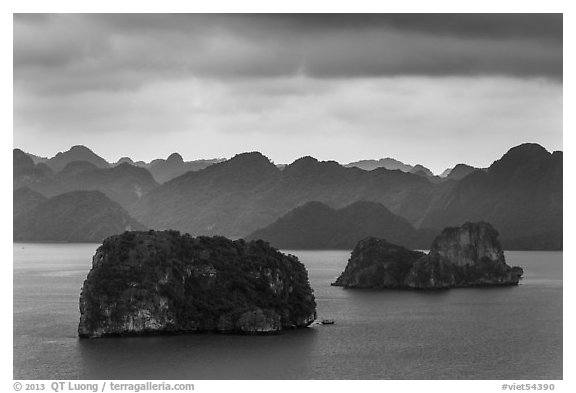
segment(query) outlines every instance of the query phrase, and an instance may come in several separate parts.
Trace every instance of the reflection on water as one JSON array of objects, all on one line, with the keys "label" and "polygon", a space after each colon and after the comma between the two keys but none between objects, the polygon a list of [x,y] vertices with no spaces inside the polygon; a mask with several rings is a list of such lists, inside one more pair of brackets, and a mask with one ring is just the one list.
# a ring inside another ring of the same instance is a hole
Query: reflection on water
[{"label": "reflection on water", "polygon": [[77,336],[79,291],[88,271],[96,244],[14,244],[14,378],[23,379],[343,379],[562,379],[562,252],[506,252],[508,263],[525,267],[525,278],[518,287],[437,291],[401,291],[349,290],[329,286],[345,266],[350,253],[341,251],[290,251],[306,264],[317,300],[319,318],[335,318],[335,325],[314,325],[309,328],[271,336],[242,336],[209,334],[79,340]]}]

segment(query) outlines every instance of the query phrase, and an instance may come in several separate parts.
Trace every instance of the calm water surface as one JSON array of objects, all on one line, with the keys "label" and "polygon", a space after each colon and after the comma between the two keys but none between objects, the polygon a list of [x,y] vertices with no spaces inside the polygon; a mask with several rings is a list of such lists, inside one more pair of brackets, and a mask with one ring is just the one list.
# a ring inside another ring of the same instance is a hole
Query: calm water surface
[{"label": "calm water surface", "polygon": [[525,267],[525,278],[519,287],[450,290],[434,292],[347,290],[329,285],[345,267],[350,252],[336,251],[287,251],[298,256],[307,267],[318,305],[319,318],[335,318],[335,325],[314,325],[309,328],[273,336],[235,336],[211,334],[83,340],[77,338],[79,292],[90,266],[97,244],[14,244],[14,379],[509,379],[562,379],[562,252],[506,252],[507,264]]}]

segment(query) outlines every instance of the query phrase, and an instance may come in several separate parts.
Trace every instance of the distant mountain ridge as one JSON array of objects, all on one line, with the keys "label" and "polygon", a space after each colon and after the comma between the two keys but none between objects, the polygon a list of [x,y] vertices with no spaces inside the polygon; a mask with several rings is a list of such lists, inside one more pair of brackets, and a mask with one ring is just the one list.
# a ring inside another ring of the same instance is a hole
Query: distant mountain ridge
[{"label": "distant mountain ridge", "polygon": [[184,161],[181,155],[177,153],[173,153],[166,159],[156,159],[148,163],[141,161],[134,162],[130,157],[122,157],[117,163],[110,163],[87,147],[82,145],[76,145],[71,147],[68,151],[58,153],[52,158],[41,157],[30,153],[25,153],[35,164],[44,163],[55,173],[62,171],[67,165],[73,162],[80,161],[91,163],[97,168],[104,169],[127,163],[134,166],[148,169],[154,178],[158,183],[163,183],[181,175],[189,171],[195,171],[203,169],[215,163],[225,161],[221,158],[209,159],[202,159],[190,161]]},{"label": "distant mountain ridge", "polygon": [[[495,226],[506,249],[562,249],[562,194],[563,152],[550,153],[537,144],[524,144],[511,149],[488,168],[480,170],[466,165],[457,165],[443,179],[438,176],[431,177],[420,167],[416,174],[382,168],[367,171],[356,167],[345,167],[334,161],[319,161],[311,156],[303,157],[280,169],[259,152],[244,153],[197,171],[189,171],[158,185],[149,170],[127,158],[122,159],[122,164],[103,168],[87,161],[70,161],[57,173],[47,163],[35,163],[30,156],[18,149],[13,149],[14,164],[13,190],[25,187],[47,198],[73,190],[99,190],[123,206],[137,220],[153,229],[175,229],[197,235],[223,235],[231,237],[243,237],[268,226],[297,207],[316,201],[337,210],[361,201],[380,203],[394,215],[404,218],[415,228],[441,229],[447,226],[458,226],[467,221],[487,221]],[[183,162],[179,155],[172,155],[170,161]]]},{"label": "distant mountain ridge", "polygon": [[196,171],[204,169],[213,164],[224,161],[221,159],[214,159],[204,160],[184,161],[181,155],[177,153],[172,153],[166,160],[158,159],[152,161],[148,166],[148,168],[158,183],[163,183],[184,174],[185,173],[191,171]]},{"label": "distant mountain ridge", "polygon": [[412,168],[409,172],[410,173],[417,174],[421,174],[428,177],[434,177],[434,176],[433,172],[429,169],[423,166],[423,165],[418,164]]},{"label": "distant mountain ridge", "polygon": [[47,160],[46,163],[53,171],[58,172],[62,170],[68,163],[75,161],[84,161],[89,162],[100,168],[108,168],[111,166],[108,162],[88,148],[82,145],[75,145],[69,151],[57,153],[54,157]]},{"label": "distant mountain ridge", "polygon": [[371,171],[380,168],[391,170],[399,170],[403,172],[415,174],[426,177],[432,178],[436,177],[431,170],[420,164],[412,165],[407,164],[392,158],[388,157],[377,160],[362,160],[343,165],[346,167],[354,167],[369,171]]},{"label": "distant mountain ridge", "polygon": [[13,190],[26,187],[45,196],[53,196],[63,192],[62,186],[57,180],[52,170],[45,164],[35,164],[33,160],[25,153],[19,149],[13,149]]},{"label": "distant mountain ridge", "polygon": [[439,177],[454,180],[459,180],[467,176],[473,172],[477,170],[482,170],[466,164],[457,164],[455,167],[446,169]]},{"label": "distant mountain ridge", "polygon": [[404,172],[410,172],[413,168],[413,166],[389,157],[377,160],[362,160],[354,162],[349,163],[344,165],[346,167],[356,167],[361,169],[370,171],[379,168],[383,168],[391,170],[400,170]]},{"label": "distant mountain ridge", "polygon": [[155,159],[148,163],[141,161],[134,162],[130,157],[122,157],[118,162],[112,165],[120,165],[124,163],[127,163],[134,166],[145,168],[150,172],[156,181],[161,184],[180,176],[190,171],[196,171],[204,169],[213,164],[224,161],[226,160],[220,158],[212,159],[202,159],[190,161],[184,161],[183,157],[178,153],[173,153],[166,159]]}]

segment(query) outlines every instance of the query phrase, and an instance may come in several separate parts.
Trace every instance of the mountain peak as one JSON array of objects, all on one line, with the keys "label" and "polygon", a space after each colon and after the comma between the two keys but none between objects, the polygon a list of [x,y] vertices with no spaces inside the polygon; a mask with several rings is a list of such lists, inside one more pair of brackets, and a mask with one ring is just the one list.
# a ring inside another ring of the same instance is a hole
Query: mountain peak
[{"label": "mountain peak", "polygon": [[121,157],[118,161],[117,163],[118,165],[124,163],[134,164],[134,161],[129,157]]},{"label": "mountain peak", "polygon": [[498,160],[493,163],[490,167],[490,171],[501,171],[507,168],[514,168],[530,162],[537,162],[549,158],[552,154],[539,144],[533,143],[525,143],[514,147],[509,150]]},{"label": "mountain peak", "polygon": [[390,170],[399,170],[405,172],[409,172],[413,167],[412,165],[406,164],[398,160],[388,157],[377,160],[363,160],[354,162],[344,165],[346,167],[356,167],[365,170],[369,171],[380,168],[384,168]]},{"label": "mountain peak", "polygon": [[111,165],[105,160],[96,154],[91,150],[85,146],[81,145],[75,145],[65,152],[60,152],[46,162],[49,167],[56,172],[60,171],[69,163],[73,161],[88,161],[100,168],[107,168]]},{"label": "mountain peak", "polygon": [[450,172],[446,175],[446,179],[459,180],[469,175],[469,174],[478,170],[478,168],[473,167],[469,165],[460,163],[450,170]]},{"label": "mountain peak", "polygon": [[309,156],[303,156],[305,157],[301,157],[296,160],[291,164],[287,165],[284,169],[286,172],[286,170],[291,171],[295,169],[302,169],[311,168],[315,166],[319,163],[319,161],[313,157]]},{"label": "mountain peak", "polygon": [[13,149],[13,167],[16,168],[32,168],[35,166],[33,160],[26,153],[21,150],[17,148]]},{"label": "mountain peak", "polygon": [[74,145],[68,150],[71,152],[88,152],[93,153],[93,151],[87,147],[83,145]]},{"label": "mountain peak", "polygon": [[418,164],[414,166],[409,172],[413,174],[424,174],[425,176],[434,177],[434,175],[431,170],[427,168],[420,164]]},{"label": "mountain peak", "polygon": [[280,171],[268,158],[259,152],[247,152],[238,154],[228,160],[208,167],[209,171],[214,171],[226,173],[234,173],[234,176],[249,176],[254,177],[254,179],[268,176],[271,173],[276,173]]},{"label": "mountain peak", "polygon": [[337,175],[341,169],[347,169],[335,161],[320,161],[313,157],[309,156],[305,156],[296,160],[284,168],[283,173],[289,176],[298,176],[302,174],[307,174],[307,176],[330,176]]},{"label": "mountain peak", "polygon": [[547,151],[544,147],[536,143],[525,143],[514,147],[510,149],[502,156],[501,160],[512,160],[527,159],[548,157],[551,153]]},{"label": "mountain peak", "polygon": [[255,151],[253,152],[247,152],[238,154],[233,157],[227,161],[228,163],[255,164],[261,164],[263,163],[272,165],[269,159],[260,152]]},{"label": "mountain peak", "polygon": [[307,155],[308,156],[304,156],[294,161],[294,163],[297,162],[316,163],[319,162],[317,159],[311,156]]},{"label": "mountain peak", "polygon": [[175,152],[176,153],[172,153],[167,159],[168,162],[176,162],[181,163],[184,161],[182,156],[179,153]]}]

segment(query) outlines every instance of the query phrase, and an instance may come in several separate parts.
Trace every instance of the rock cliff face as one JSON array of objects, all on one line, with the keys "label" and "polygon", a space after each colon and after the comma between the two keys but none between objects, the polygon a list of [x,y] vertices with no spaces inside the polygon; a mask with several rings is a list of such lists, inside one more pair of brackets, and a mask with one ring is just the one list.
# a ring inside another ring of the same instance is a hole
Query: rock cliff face
[{"label": "rock cliff face", "polygon": [[405,288],[405,279],[415,262],[424,256],[424,252],[412,251],[403,247],[390,243],[383,239],[379,239],[372,237],[359,241],[354,249],[345,270],[332,285],[337,286],[343,286],[349,288]]},{"label": "rock cliff face", "polygon": [[457,228],[446,228],[433,242],[429,254],[413,251],[371,237],[360,242],[353,251],[345,270],[333,285],[351,288],[398,288],[431,289],[477,286],[517,285],[523,273],[521,267],[511,267],[506,264],[503,251],[498,239],[498,233],[489,223],[467,223]]},{"label": "rock cliff face", "polygon": [[209,331],[252,334],[277,332],[283,329],[305,327],[316,319],[315,301],[305,268],[294,256],[282,254],[263,241],[247,242],[242,240],[232,241],[222,237],[193,237],[174,231],[129,232],[106,239],[93,258],[93,266],[84,283],[80,297],[80,321],[78,331],[79,337],[98,337],[114,335],[160,334]]}]

